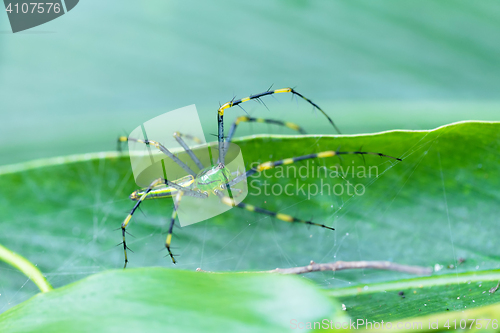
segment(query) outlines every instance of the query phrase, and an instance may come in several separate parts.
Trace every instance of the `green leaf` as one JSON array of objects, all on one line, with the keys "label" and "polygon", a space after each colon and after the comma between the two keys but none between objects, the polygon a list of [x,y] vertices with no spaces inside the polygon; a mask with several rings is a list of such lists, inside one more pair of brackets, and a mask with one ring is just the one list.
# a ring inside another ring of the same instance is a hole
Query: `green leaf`
[{"label": "green leaf", "polygon": [[345,305],[349,316],[367,321],[402,321],[406,318],[444,312],[462,311],[473,308],[480,307],[500,302],[500,294],[493,292],[500,280],[500,270],[470,272],[400,280],[332,290],[327,293]]},{"label": "green leaf", "polygon": [[[362,150],[379,152],[403,158],[402,162],[373,156],[320,159],[297,164],[296,176],[291,168],[288,177],[281,176],[279,168],[250,179],[250,193],[244,202],[260,207],[334,226],[334,231],[283,222],[255,213],[234,209],[210,220],[174,230],[174,252],[180,254],[178,268],[193,270],[198,267],[211,271],[263,270],[307,265],[312,259],[316,262],[371,260],[387,260],[405,264],[444,267],[437,274],[488,270],[500,267],[496,241],[500,235],[497,224],[499,188],[498,171],[500,136],[500,123],[470,122],[449,125],[432,131],[396,131],[370,135],[346,136],[258,136],[238,140],[247,164],[297,156],[328,150]],[[115,245],[121,241],[121,233],[117,229],[134,204],[127,197],[136,187],[132,178],[128,158],[111,152],[46,160],[1,168],[0,175],[0,226],[9,233],[0,235],[0,243],[24,255],[46,273],[48,281],[57,288],[105,269],[123,267],[123,250]],[[170,200],[148,201],[134,217],[128,230],[136,237],[128,239],[131,249],[129,267],[148,266],[173,266],[163,252],[166,227],[173,206]],[[404,273],[363,270],[359,271],[321,272],[307,275],[325,288],[340,288],[408,278]],[[3,273],[2,310],[37,293],[36,288],[13,270]],[[304,194],[295,192],[291,195],[253,195],[257,184],[263,189],[265,182],[283,187],[289,184],[294,191],[303,184],[305,189],[320,185],[343,186],[346,191],[341,195]],[[365,178],[347,173],[343,178],[317,176],[317,166],[329,168],[339,164],[343,167],[377,167],[378,177]],[[347,193],[346,183],[365,185],[365,194],[356,196]],[[467,259],[463,264],[457,265],[460,257]],[[392,306],[397,306],[401,300],[396,299]],[[310,175],[301,178],[301,171]]]},{"label": "green leaf", "polygon": [[265,274],[218,274],[156,268],[137,269],[116,270],[94,275],[83,280],[44,294],[40,294],[10,310],[0,316],[0,331],[4,333],[19,332],[175,332],[218,332],[222,329],[229,332],[277,332],[288,331],[292,320],[299,322],[316,321],[331,317],[335,307],[341,313],[341,307],[332,302],[305,280],[294,277]]}]

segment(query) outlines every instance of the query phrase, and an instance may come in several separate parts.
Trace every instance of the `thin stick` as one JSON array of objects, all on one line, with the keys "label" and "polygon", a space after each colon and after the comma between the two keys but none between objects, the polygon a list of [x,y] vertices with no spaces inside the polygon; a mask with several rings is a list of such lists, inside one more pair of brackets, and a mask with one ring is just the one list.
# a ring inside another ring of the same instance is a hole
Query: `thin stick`
[{"label": "thin stick", "polygon": [[301,274],[322,271],[337,271],[349,269],[371,269],[388,270],[420,275],[427,275],[432,273],[432,268],[416,266],[403,265],[387,261],[350,261],[352,262],[336,261],[338,262],[319,264],[312,262],[308,266],[288,268],[278,268],[265,272],[269,273],[290,274]]},{"label": "thin stick", "polygon": [[[277,268],[273,270],[265,271],[261,271],[258,273],[298,274],[302,274],[321,271],[337,271],[349,269],[371,269],[388,270],[419,275],[428,275],[432,273],[432,268],[426,267],[403,265],[387,261],[353,261],[349,262],[339,261],[331,263],[317,264],[312,261],[309,265],[300,267],[286,268]],[[199,267],[196,271],[203,271]]]},{"label": "thin stick", "polygon": [[0,260],[3,261],[19,270],[37,285],[41,292],[48,292],[53,289],[38,268],[25,258],[18,254],[0,245]]}]

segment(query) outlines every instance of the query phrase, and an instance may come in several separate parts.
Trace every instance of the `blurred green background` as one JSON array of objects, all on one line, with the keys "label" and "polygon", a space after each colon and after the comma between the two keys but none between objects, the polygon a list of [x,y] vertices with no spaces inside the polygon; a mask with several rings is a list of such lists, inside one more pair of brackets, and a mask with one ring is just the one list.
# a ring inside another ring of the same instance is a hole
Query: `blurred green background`
[{"label": "blurred green background", "polygon": [[[231,99],[266,90],[273,83],[275,88],[293,86],[322,106],[345,133],[372,132],[397,128],[426,129],[461,120],[500,120],[498,97],[500,76],[499,53],[500,3],[496,1],[310,1],[300,0],[262,1],[181,1],[151,0],[146,2],[82,0],[74,10],[58,19],[25,32],[12,35],[6,13],[0,15],[0,164],[9,164],[44,157],[115,149],[115,138],[130,131],[141,123],[162,113],[191,104],[197,105],[206,135],[216,133],[216,110],[219,104]],[[312,133],[334,133],[321,118],[302,102],[290,102],[290,95],[266,100],[269,110],[255,102],[244,107],[250,114],[299,122]],[[267,132],[279,134],[291,132],[262,125],[241,126],[238,135]],[[227,113],[228,122],[244,112],[239,109]]]}]

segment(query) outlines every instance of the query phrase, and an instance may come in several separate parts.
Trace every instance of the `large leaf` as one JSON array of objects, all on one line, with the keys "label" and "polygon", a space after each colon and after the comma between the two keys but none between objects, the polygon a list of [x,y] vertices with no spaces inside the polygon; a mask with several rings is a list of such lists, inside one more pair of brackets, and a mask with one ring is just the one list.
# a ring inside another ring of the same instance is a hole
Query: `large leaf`
[{"label": "large leaf", "polygon": [[[308,283],[297,278],[262,274],[214,274],[155,268],[146,268],[102,273],[48,293],[40,294],[28,301],[12,309],[0,316],[0,331],[4,333],[27,332],[154,332],[162,331],[175,332],[220,332],[222,328],[230,332],[278,332],[287,331],[292,320],[299,322],[315,321],[330,317],[334,311],[334,303]],[[336,306],[337,313],[342,312],[340,306]]]},{"label": "large leaf", "polygon": [[[308,185],[360,183],[366,186],[365,194],[360,196],[313,195],[301,194],[272,196],[250,194],[244,202],[334,226],[336,231],[293,225],[256,214],[235,209],[207,221],[176,230],[173,245],[180,256],[176,267],[193,270],[198,267],[209,271],[260,270],[308,264],[310,260],[325,262],[340,260],[388,260],[408,264],[431,266],[438,264],[444,267],[438,274],[451,272],[445,267],[454,264],[453,272],[484,270],[498,267],[500,263],[495,244],[500,232],[497,227],[498,174],[499,123],[458,123],[431,131],[397,131],[371,135],[339,137],[323,136],[297,137],[254,137],[238,141],[247,163],[295,156],[333,149],[378,151],[403,158],[402,162],[373,156],[344,158],[340,161],[345,171],[348,166],[378,167],[379,177],[361,178],[347,174],[343,179],[312,176],[315,166],[333,166],[340,162],[336,157],[299,164],[309,171],[309,178],[295,177],[291,169],[288,177],[278,177],[279,170],[270,171],[250,181],[294,186],[303,184],[307,190]],[[0,178],[0,198],[1,228],[9,231],[0,235],[0,242],[15,251],[23,253],[43,271],[54,286],[61,286],[104,269],[122,267],[123,251],[115,245],[122,239],[117,229],[132,205],[126,196],[135,189],[127,157],[103,153],[36,162],[3,168]],[[129,245],[136,252],[130,255],[130,267],[158,265],[172,266],[165,252],[159,252],[163,247],[167,221],[170,216],[172,201],[146,202],[143,207],[144,215],[136,213],[129,230],[136,238],[129,237]],[[399,279],[407,276],[399,272],[360,271],[315,273],[309,276],[327,288],[338,288]],[[6,270],[3,276],[4,284],[2,294],[3,310],[37,292],[18,272]],[[461,265],[456,264],[460,256],[467,260]]]}]

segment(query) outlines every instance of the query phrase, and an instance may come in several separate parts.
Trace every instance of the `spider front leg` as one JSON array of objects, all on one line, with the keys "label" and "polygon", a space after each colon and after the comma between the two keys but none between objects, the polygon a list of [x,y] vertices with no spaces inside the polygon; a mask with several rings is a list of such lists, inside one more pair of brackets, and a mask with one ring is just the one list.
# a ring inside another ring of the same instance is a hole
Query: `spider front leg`
[{"label": "spider front leg", "polygon": [[292,88],[285,88],[281,89],[271,90],[270,89],[265,92],[253,95],[237,100],[233,100],[222,105],[218,110],[218,144],[219,152],[218,163],[224,166],[225,162],[225,150],[223,149],[224,145],[224,127],[223,118],[225,110],[251,100],[260,100],[260,98],[265,96],[282,93],[290,93],[301,98],[307,102],[322,113],[328,120],[330,124],[334,127],[337,132],[340,133],[337,127],[329,116],[315,103]]}]

